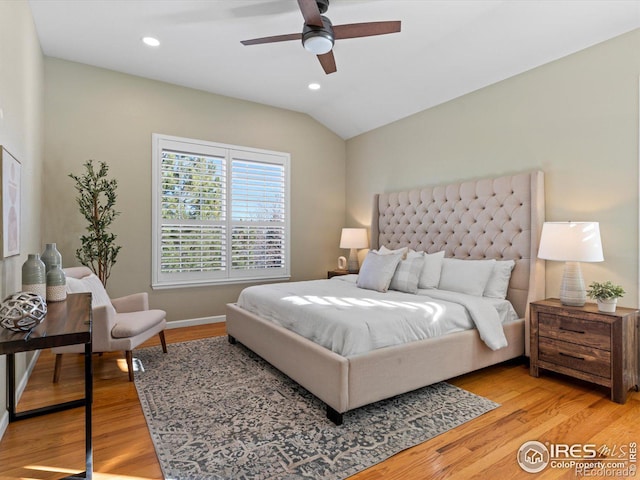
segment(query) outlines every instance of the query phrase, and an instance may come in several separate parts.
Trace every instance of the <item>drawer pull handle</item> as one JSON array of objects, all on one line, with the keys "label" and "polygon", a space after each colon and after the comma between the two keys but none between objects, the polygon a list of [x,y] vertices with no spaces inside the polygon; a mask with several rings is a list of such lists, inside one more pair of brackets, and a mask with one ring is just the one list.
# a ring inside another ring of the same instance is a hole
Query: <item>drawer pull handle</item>
[{"label": "drawer pull handle", "polygon": [[578,360],[580,360],[584,361],[586,359],[583,357],[577,356],[564,353],[565,352],[559,352],[559,355],[571,358]]},{"label": "drawer pull handle", "polygon": [[583,331],[570,329],[560,326],[562,327],[559,327],[560,330],[569,332],[581,334],[585,334],[587,332]]}]

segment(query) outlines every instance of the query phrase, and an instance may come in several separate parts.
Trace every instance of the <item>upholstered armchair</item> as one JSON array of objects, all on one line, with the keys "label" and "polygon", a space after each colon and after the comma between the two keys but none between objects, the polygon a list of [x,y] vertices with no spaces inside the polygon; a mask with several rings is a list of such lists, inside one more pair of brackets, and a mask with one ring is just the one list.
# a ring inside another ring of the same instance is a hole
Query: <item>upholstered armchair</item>
[{"label": "upholstered armchair", "polygon": [[[97,276],[88,267],[73,267],[64,269],[67,279],[67,291],[71,293],[91,292],[93,321],[92,326],[92,349],[93,353],[119,351],[124,351],[129,375],[129,381],[133,381],[134,375],[132,350],[145,341],[155,335],[159,335],[164,353],[167,353],[164,331],[166,324],[166,311],[148,308],[148,294],[144,292],[114,299],[110,299],[104,287]],[[52,352],[56,355],[53,382],[57,383],[60,377],[63,353],[82,353],[84,349],[83,345],[52,348]]]}]

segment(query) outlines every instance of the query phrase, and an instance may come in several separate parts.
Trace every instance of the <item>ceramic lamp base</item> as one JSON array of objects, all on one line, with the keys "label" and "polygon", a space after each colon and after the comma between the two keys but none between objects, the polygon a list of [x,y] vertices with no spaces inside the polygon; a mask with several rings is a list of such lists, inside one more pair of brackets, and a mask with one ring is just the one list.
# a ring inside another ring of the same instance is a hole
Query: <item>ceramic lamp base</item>
[{"label": "ceramic lamp base", "polygon": [[583,306],[586,302],[586,291],[579,262],[566,262],[560,290],[560,300],[563,305],[572,306]]},{"label": "ceramic lamp base", "polygon": [[351,248],[347,266],[348,271],[351,273],[358,273],[359,271],[359,264],[358,260],[357,249],[353,248]]}]

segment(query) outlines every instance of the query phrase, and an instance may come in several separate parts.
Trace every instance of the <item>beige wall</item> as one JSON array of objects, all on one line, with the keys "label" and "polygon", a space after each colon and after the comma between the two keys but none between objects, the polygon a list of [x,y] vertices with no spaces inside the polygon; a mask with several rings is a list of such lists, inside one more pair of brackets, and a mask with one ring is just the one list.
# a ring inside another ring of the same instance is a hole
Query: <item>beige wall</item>
[{"label": "beige wall", "polygon": [[[626,306],[638,306],[638,82],[640,74],[640,29],[575,54],[354,138],[347,141],[347,224],[369,226],[372,194],[471,178],[486,177],[532,169],[543,169],[546,181],[546,218],[550,221],[600,221],[605,263],[583,264],[585,283],[610,279],[623,285],[628,293],[619,303]],[[562,264],[547,261],[547,296],[558,296]]]},{"label": "beige wall", "polygon": [[[0,1],[0,110],[0,144],[22,163],[21,228],[21,255],[0,259],[0,294],[2,298],[21,289],[21,266],[29,253],[41,252],[41,222],[43,107],[43,59],[29,7],[26,1]],[[5,356],[0,356],[0,436],[6,419],[5,366]],[[32,355],[16,355],[17,377],[21,382],[27,364]]]},{"label": "beige wall", "polygon": [[58,243],[65,267],[77,264],[74,253],[85,225],[77,210],[73,181],[66,175],[82,172],[82,164],[89,159],[108,162],[111,175],[119,182],[116,208],[122,212],[112,227],[122,248],[108,284],[109,293],[114,296],[140,291],[149,291],[151,306],[167,310],[169,321],[223,315],[225,303],[234,302],[244,285],[216,286],[152,291],[150,287],[151,275],[151,134],[160,133],[291,153],[291,172],[292,280],[300,280],[325,277],[327,268],[334,266],[345,209],[344,201],[346,148],[343,140],[306,115],[57,59],[47,58],[45,62],[46,204],[44,208],[44,240]]}]

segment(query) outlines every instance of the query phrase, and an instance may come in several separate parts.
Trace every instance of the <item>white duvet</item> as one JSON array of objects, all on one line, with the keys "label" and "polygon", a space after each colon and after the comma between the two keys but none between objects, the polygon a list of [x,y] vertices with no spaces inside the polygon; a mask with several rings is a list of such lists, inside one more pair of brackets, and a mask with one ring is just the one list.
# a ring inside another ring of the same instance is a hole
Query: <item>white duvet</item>
[{"label": "white duvet", "polygon": [[380,348],[443,335],[473,328],[477,328],[481,338],[494,351],[508,345],[501,323],[518,319],[517,315],[509,301],[479,297],[441,290],[419,290],[417,295],[388,290],[384,293],[358,288],[355,284],[356,275],[348,275],[325,280],[282,283],[248,287],[241,292],[238,301],[239,306],[263,318],[299,334],[345,357],[356,355]]}]

